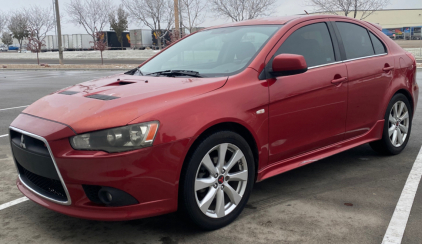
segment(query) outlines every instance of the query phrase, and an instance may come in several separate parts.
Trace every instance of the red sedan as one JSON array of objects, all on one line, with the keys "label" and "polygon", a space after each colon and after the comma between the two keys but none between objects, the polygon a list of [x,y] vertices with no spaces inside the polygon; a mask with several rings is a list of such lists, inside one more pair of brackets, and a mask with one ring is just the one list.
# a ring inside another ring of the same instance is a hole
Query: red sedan
[{"label": "red sedan", "polygon": [[28,198],[45,207],[71,216],[99,220],[126,220],[148,217],[183,210],[196,224],[206,229],[215,229],[229,224],[241,213],[249,198],[254,183],[360,145],[368,143],[378,152],[393,155],[402,152],[409,140],[413,115],[418,98],[415,59],[382,33],[380,27],[366,22],[339,16],[295,16],[245,21],[206,29],[191,35],[169,47],[137,68],[126,73],[90,81],[67,88],[42,98],[24,110],[10,125],[11,146],[19,175],[16,185]]}]

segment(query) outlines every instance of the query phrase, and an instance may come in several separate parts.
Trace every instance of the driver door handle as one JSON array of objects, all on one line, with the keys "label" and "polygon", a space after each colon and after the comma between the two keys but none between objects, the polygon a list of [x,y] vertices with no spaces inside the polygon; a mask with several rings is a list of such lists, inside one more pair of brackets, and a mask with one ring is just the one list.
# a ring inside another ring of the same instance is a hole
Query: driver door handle
[{"label": "driver door handle", "polygon": [[384,73],[385,72],[388,72],[395,69],[393,68],[395,67],[387,67],[383,68]]},{"label": "driver door handle", "polygon": [[335,85],[338,85],[346,81],[347,81],[347,77],[343,77],[341,78],[332,80],[331,83]]}]

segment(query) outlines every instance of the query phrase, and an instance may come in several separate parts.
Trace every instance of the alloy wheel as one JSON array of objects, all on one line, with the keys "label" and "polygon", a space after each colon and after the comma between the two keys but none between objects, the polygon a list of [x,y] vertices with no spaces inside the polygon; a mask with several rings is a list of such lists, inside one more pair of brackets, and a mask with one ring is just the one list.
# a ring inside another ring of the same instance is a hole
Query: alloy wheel
[{"label": "alloy wheel", "polygon": [[230,143],[224,143],[216,146],[206,153],[201,162],[196,173],[194,190],[197,204],[200,210],[207,216],[213,218],[221,218],[226,216],[232,212],[240,203],[247,187],[248,179],[248,168],[246,159],[243,152],[236,146]]},{"label": "alloy wheel", "polygon": [[390,112],[389,121],[389,127],[388,132],[390,141],[394,147],[398,147],[402,146],[406,139],[408,135],[409,127],[409,111],[406,105],[403,101],[397,101],[393,106]]}]

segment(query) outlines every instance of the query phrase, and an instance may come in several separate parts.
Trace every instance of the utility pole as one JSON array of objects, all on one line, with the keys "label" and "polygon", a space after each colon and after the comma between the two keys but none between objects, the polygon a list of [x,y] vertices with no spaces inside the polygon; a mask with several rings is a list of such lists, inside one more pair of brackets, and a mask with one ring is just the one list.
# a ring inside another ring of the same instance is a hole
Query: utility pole
[{"label": "utility pole", "polygon": [[180,34],[179,19],[179,0],[174,0],[174,7],[175,23],[175,31],[177,34],[176,39],[178,40],[180,38]]},{"label": "utility pole", "polygon": [[180,5],[180,0],[178,1],[179,3],[179,11],[180,27],[180,38],[184,37],[183,36],[184,31],[183,26],[183,20],[182,13],[182,9]]},{"label": "utility pole", "polygon": [[56,20],[57,31],[58,39],[59,57],[59,61],[60,65],[63,65],[63,56],[62,39],[61,31],[60,16],[58,0],[55,0],[55,4]]}]

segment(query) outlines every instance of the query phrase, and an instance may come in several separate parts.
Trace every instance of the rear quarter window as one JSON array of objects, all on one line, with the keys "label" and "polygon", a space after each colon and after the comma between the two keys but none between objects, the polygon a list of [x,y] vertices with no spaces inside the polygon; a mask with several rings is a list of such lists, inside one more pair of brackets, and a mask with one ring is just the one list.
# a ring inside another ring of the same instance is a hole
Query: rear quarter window
[{"label": "rear quarter window", "polygon": [[381,40],[373,34],[370,32],[369,31],[370,36],[375,52],[375,54],[382,54],[387,53],[387,51],[384,44],[383,44]]}]

